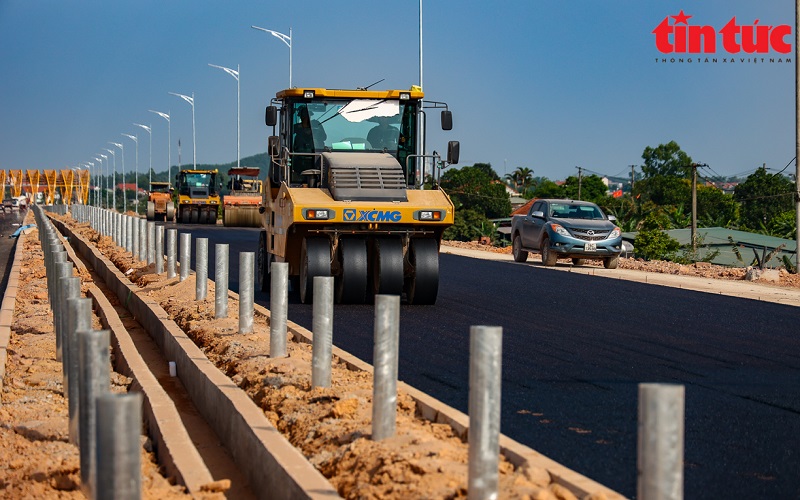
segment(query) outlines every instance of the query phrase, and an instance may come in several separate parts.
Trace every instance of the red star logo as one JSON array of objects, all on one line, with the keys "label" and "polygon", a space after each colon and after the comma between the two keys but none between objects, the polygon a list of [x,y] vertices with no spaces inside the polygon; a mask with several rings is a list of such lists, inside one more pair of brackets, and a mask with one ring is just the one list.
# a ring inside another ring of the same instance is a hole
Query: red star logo
[{"label": "red star logo", "polygon": [[669,16],[675,19],[674,25],[676,25],[682,23],[686,25],[688,25],[688,19],[694,16],[688,16],[683,12],[685,11],[681,10],[678,15],[673,16]]}]

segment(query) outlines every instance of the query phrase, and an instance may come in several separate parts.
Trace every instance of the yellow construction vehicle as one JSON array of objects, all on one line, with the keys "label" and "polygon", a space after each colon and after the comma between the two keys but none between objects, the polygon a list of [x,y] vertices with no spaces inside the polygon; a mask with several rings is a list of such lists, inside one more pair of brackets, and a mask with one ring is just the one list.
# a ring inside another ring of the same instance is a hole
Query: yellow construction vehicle
[{"label": "yellow construction vehicle", "polygon": [[219,189],[217,177],[218,170],[201,170],[183,169],[176,177],[176,186],[178,190],[178,203],[177,222],[186,223],[216,224],[220,200]]},{"label": "yellow construction vehicle", "polygon": [[[279,91],[266,110],[266,124],[273,129],[267,145],[271,161],[263,197],[262,224],[257,255],[257,280],[262,291],[269,291],[272,262],[288,262],[290,281],[298,288],[301,301],[307,303],[313,298],[313,277],[334,276],[335,298],[338,303],[363,303],[372,300],[375,294],[402,295],[409,304],[434,304],[437,298],[439,279],[439,247],[443,231],[453,223],[454,209],[450,198],[438,187],[439,169],[458,162],[459,143],[450,140],[446,162],[436,153],[424,155],[425,119],[422,90],[414,86],[411,90],[335,90],[319,88],[294,88]],[[452,129],[452,115],[443,102],[424,101],[425,107],[442,108],[441,120],[444,131]]]},{"label": "yellow construction vehicle", "polygon": [[169,182],[154,182],[150,182],[150,189],[148,194],[147,211],[147,221],[153,221],[159,219],[166,221],[173,221],[175,214],[175,206],[172,197],[172,189]]},{"label": "yellow construction vehicle", "polygon": [[223,224],[227,227],[261,227],[261,217],[259,211],[262,202],[263,190],[263,182],[259,179],[260,169],[256,167],[234,167],[228,170],[229,181],[228,186],[231,192],[223,197]]}]

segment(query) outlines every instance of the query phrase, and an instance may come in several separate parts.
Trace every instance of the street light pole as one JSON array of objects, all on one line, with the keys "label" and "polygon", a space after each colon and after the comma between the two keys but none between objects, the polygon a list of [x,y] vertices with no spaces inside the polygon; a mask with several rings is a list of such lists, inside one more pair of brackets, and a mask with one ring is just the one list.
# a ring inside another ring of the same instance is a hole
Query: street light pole
[{"label": "street light pole", "polygon": [[136,153],[135,158],[136,156],[135,171],[135,202],[137,216],[139,213],[138,186],[138,136],[136,136],[129,134],[122,133],[122,135],[129,138],[135,142]]},{"label": "street light pole", "polygon": [[139,127],[147,131],[149,135],[150,156],[149,161],[149,166],[148,187],[148,192],[152,191],[152,126],[146,126],[138,123],[134,123],[134,125]]},{"label": "street light pole", "polygon": [[290,26],[289,35],[284,34],[276,31],[263,28],[255,26],[251,26],[251,28],[269,33],[281,40],[285,44],[289,47],[289,88],[292,88],[292,29]]},{"label": "street light pole", "polygon": [[237,82],[237,167],[241,166],[240,165],[240,91],[239,66],[237,63],[237,70],[225,67],[212,64],[209,63],[209,66],[214,67],[220,69],[224,71],[235,78]]},{"label": "street light pole", "polygon": [[152,110],[148,110],[153,113],[154,113],[167,120],[168,124],[168,177],[167,181],[171,184],[171,125],[170,116],[169,112],[166,113],[158,111]]},{"label": "street light pole", "polygon": [[[92,171],[92,167],[87,163],[89,162],[84,162],[80,164],[80,165],[86,168],[89,174],[89,180],[87,186],[87,190],[89,190],[89,194],[91,194],[91,185]],[[91,202],[88,196],[87,197],[87,203],[90,207],[91,206]],[[34,200],[36,195],[34,192]]]},{"label": "street light pole", "polygon": [[[89,188],[91,188],[91,171],[93,167],[94,169],[94,163],[92,162],[84,162],[83,165],[87,166],[88,171],[89,169],[90,175]],[[97,203],[97,194],[95,191],[95,206]],[[95,176],[95,182],[96,180],[96,174]],[[34,194],[35,198],[36,194]],[[91,201],[89,204],[91,205]]]},{"label": "street light pole", "polygon": [[[106,168],[105,172],[106,172],[105,178],[106,192],[106,209],[111,206],[108,202],[108,173],[109,175],[108,166],[108,155],[104,155],[103,153],[100,153],[100,155],[106,162]],[[102,164],[100,166],[102,169]],[[108,151],[107,148],[106,151]]]},{"label": "street light pole", "polygon": [[[122,182],[123,188],[122,192],[123,198],[123,213],[127,213],[127,198],[125,194],[125,190],[124,187],[126,183],[125,176],[124,150],[123,144],[119,143],[110,143],[121,149],[122,155]],[[114,194],[116,191],[116,186],[114,189]],[[116,208],[116,201],[115,203],[115,210]]]},{"label": "street light pole", "polygon": [[[95,160],[100,163],[100,170],[103,177],[103,181],[102,183],[104,187],[106,203],[106,208],[108,208],[108,188],[107,190],[108,182],[108,167],[107,156],[106,159],[106,165],[105,170],[103,166],[103,162],[102,158],[94,157]],[[102,208],[102,195],[100,205]]]},{"label": "street light pole", "polygon": [[[105,149],[114,156],[114,173],[111,178],[111,209],[115,211],[117,210],[117,152],[109,149]],[[109,142],[109,144],[114,144],[113,142]]]},{"label": "street light pole", "polygon": [[192,108],[192,117],[193,139],[193,169],[197,170],[196,169],[196,147],[195,124],[195,108],[194,93],[192,93],[191,97],[186,95],[171,92],[167,92],[170,94],[181,98],[190,104]]}]

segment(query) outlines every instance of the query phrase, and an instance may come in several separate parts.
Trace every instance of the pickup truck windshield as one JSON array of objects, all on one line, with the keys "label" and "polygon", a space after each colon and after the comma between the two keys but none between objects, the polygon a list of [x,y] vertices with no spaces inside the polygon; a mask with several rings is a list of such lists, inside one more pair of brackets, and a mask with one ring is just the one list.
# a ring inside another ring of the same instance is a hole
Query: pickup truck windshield
[{"label": "pickup truck windshield", "polygon": [[565,204],[559,203],[551,203],[549,209],[549,216],[552,218],[568,218],[577,219],[600,220],[606,219],[598,207],[591,205]]}]

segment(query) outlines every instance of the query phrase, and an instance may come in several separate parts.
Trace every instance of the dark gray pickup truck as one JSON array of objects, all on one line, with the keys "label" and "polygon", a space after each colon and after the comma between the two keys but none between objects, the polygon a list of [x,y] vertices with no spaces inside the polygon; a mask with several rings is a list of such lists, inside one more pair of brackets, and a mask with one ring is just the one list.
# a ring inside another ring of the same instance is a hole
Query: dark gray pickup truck
[{"label": "dark gray pickup truck", "polygon": [[541,199],[534,202],[528,214],[514,216],[512,220],[511,233],[514,259],[518,262],[525,262],[530,251],[540,251],[544,266],[555,266],[558,258],[571,258],[574,265],[582,265],[586,260],[599,259],[603,261],[605,269],[613,269],[617,268],[622,245],[621,229],[613,223],[616,219],[612,216],[606,216],[596,204],[584,201],[557,199]]}]

